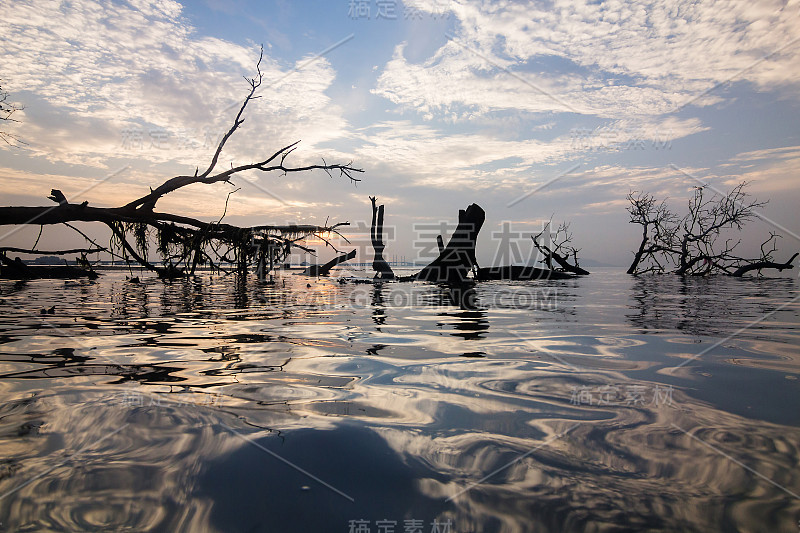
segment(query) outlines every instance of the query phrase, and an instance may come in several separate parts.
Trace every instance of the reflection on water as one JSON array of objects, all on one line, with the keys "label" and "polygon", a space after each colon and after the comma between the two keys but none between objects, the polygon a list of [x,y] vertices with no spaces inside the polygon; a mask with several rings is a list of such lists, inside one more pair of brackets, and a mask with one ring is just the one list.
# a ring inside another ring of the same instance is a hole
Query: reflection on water
[{"label": "reflection on water", "polygon": [[627,315],[631,322],[645,332],[652,330],[679,330],[688,334],[703,336],[729,334],[730,323],[739,323],[745,320],[755,320],[773,311],[782,304],[792,299],[792,294],[796,294],[796,280],[789,278],[765,279],[714,277],[643,276],[635,279],[631,292],[635,312]]},{"label": "reflection on water", "polygon": [[284,275],[271,284],[235,277],[203,277],[166,283],[144,277],[138,285],[113,272],[96,281],[0,282],[0,451],[0,530],[303,531],[421,531],[510,531],[796,531],[800,513],[800,404],[800,326],[796,279],[680,279],[670,276],[632,278],[611,270],[582,279],[547,282],[489,282],[452,287],[418,283],[354,284]]}]

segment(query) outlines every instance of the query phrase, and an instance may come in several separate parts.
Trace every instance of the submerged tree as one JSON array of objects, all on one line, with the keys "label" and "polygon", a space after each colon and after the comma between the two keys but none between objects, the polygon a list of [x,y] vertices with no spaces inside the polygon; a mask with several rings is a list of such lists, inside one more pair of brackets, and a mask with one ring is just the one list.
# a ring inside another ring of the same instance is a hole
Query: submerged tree
[{"label": "submerged tree", "polygon": [[652,194],[632,192],[627,197],[630,204],[627,209],[630,216],[630,223],[639,224],[642,228],[642,239],[631,264],[627,271],[628,274],[637,274],[649,272],[663,272],[667,266],[666,262],[671,258],[669,252],[675,248],[676,236],[679,225],[679,218],[670,211],[665,201],[658,202]]},{"label": "submerged tree", "polygon": [[673,272],[679,275],[703,275],[718,273],[740,276],[752,270],[773,269],[793,269],[792,263],[798,254],[794,254],[786,263],[776,262],[773,257],[779,235],[773,232],[761,245],[761,257],[754,259],[739,256],[734,252],[742,240],[728,237],[729,231],[740,231],[747,222],[757,217],[757,209],[767,204],[752,198],[744,190],[748,183],[742,182],[726,194],[706,194],[706,187],[701,186],[695,187],[693,196],[688,203],[688,213],[682,218],[672,212],[665,201],[658,202],[652,194],[633,192],[628,194],[630,222],[642,226],[642,241],[627,272],[634,275],[649,272]]},{"label": "submerged tree", "polygon": [[[566,272],[579,275],[589,275],[589,272],[579,266],[578,255],[580,249],[575,248],[572,244],[573,236],[568,223],[561,223],[557,228],[554,234],[548,234],[551,242],[548,244],[539,240],[552,224],[548,222],[540,233],[531,237],[536,248],[544,257],[541,261],[551,270],[555,271]],[[572,256],[572,262],[569,261]]]},{"label": "submerged tree", "polygon": [[[320,169],[331,175],[335,172],[353,182],[361,181],[352,174],[363,172],[351,164],[318,164],[295,167],[287,164],[287,158],[296,148],[299,141],[279,149],[265,159],[219,171],[217,167],[224,146],[245,120],[243,116],[247,105],[259,96],[254,95],[264,79],[261,70],[263,47],[256,66],[256,76],[247,79],[249,91],[235,117],[232,125],[219,142],[207,168],[202,172],[197,168],[193,175],[179,176],[169,179],[148,193],[119,207],[90,207],[87,202],[70,203],[60,190],[53,189],[49,198],[58,205],[47,207],[0,207],[0,225],[48,225],[61,224],[77,232],[93,246],[77,251],[83,254],[104,251],[129,263],[134,262],[162,277],[170,278],[193,274],[199,264],[225,271],[224,264],[233,264],[236,271],[244,272],[250,264],[257,265],[260,276],[285,259],[294,247],[314,253],[300,243],[304,238],[315,236],[333,247],[326,237],[332,233],[341,236],[336,229],[348,222],[324,226],[300,225],[239,227],[221,222],[225,213],[215,222],[206,222],[182,215],[155,211],[156,204],[164,196],[192,184],[232,183],[231,179],[244,171],[279,172],[283,175]],[[3,275],[14,277],[39,277],[32,268],[8,258],[4,252],[12,251],[35,254],[42,253],[63,255],[76,250],[61,250],[42,252],[35,249],[39,239],[30,249],[0,248],[0,261],[3,265]],[[109,246],[101,246],[69,223],[78,221],[102,223],[112,231]],[[152,263],[148,253],[154,242],[161,264]],[[226,208],[230,197],[230,192],[225,204]],[[63,269],[57,275],[65,275]]]}]

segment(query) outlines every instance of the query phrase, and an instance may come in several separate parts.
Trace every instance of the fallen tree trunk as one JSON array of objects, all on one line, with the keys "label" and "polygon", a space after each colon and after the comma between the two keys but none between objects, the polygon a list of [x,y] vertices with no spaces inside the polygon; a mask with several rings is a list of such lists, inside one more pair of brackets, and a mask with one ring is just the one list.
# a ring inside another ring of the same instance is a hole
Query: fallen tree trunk
[{"label": "fallen tree trunk", "polygon": [[796,253],[785,263],[779,263],[771,261],[761,261],[745,265],[740,267],[731,274],[734,277],[741,277],[746,273],[753,270],[774,269],[781,271],[785,269],[794,269],[793,261],[797,258],[800,253]]},{"label": "fallen tree trunk", "polygon": [[570,279],[576,277],[572,274],[549,269],[543,269],[526,265],[509,265],[507,266],[498,266],[479,268],[476,273],[475,278],[478,281],[500,280],[507,281],[526,281],[543,279],[548,280]]},{"label": "fallen tree trunk", "polygon": [[351,252],[338,256],[322,265],[311,265],[301,273],[304,275],[317,277],[318,276],[324,276],[328,275],[331,269],[335,266],[354,258],[356,255],[356,250],[352,250]]},{"label": "fallen tree trunk", "polygon": [[96,279],[99,275],[94,271],[88,270],[77,267],[66,265],[60,265],[56,266],[28,266],[23,270],[0,268],[0,278],[16,280],[31,279],[75,279],[84,277],[90,279]]},{"label": "fallen tree trunk", "polygon": [[485,211],[476,204],[472,204],[465,210],[460,210],[457,227],[446,247],[442,250],[437,258],[417,274],[410,277],[414,280],[441,282],[449,282],[460,283],[466,281],[468,273],[474,268],[478,268],[475,256],[475,247],[478,234],[485,220]]},{"label": "fallen tree trunk", "polygon": [[578,275],[589,275],[590,272],[577,265],[572,265],[564,258],[555,252],[551,252],[552,258],[564,271],[572,273]]},{"label": "fallen tree trunk", "polygon": [[11,252],[16,252],[37,255],[63,255],[79,253],[83,254],[92,253],[98,253],[107,250],[104,248],[82,248],[59,250],[40,250],[11,247],[0,247],[0,253]]}]

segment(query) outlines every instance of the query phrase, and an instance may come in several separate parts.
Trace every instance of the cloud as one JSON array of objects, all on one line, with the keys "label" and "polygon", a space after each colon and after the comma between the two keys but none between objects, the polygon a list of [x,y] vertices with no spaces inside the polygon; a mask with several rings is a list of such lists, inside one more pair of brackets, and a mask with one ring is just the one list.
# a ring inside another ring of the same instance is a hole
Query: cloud
[{"label": "cloud", "polygon": [[[724,183],[726,188],[730,188],[743,181],[747,181],[749,185],[749,192],[760,197],[766,198],[771,194],[776,201],[787,200],[797,196],[797,177],[800,173],[800,146],[788,146],[740,153],[730,160],[734,163],[720,165],[720,169],[708,179],[717,179]],[[789,211],[785,214],[795,220],[794,212]],[[777,193],[781,198],[774,198]],[[800,230],[800,225],[795,229]]]},{"label": "cloud", "polygon": [[602,152],[617,152],[633,148],[663,144],[707,129],[696,119],[680,119],[671,117],[665,120],[631,121],[612,121],[599,128],[568,132],[546,141],[532,139],[510,140],[501,138],[493,132],[446,132],[432,125],[423,125],[404,120],[381,122],[355,132],[364,141],[354,152],[359,162],[374,170],[382,170],[409,177],[405,185],[447,189],[462,188],[466,182],[474,190],[531,187],[550,179],[542,176],[558,173],[554,171],[541,172],[543,168],[567,162],[583,162]]},{"label": "cloud", "polygon": [[[724,1],[576,2],[561,0],[544,3],[483,2],[464,0],[446,4],[458,22],[458,30],[433,56],[420,63],[411,63],[403,56],[404,45],[399,45],[380,77],[374,94],[429,115],[463,111],[486,113],[510,109],[537,113],[569,111],[615,119],[661,115],[689,102],[701,107],[721,100],[711,89],[729,81],[749,82],[762,91],[800,84],[800,55],[792,44],[800,33],[800,20],[797,6],[775,1],[753,3]],[[420,2],[420,9],[441,10],[441,2]]]},{"label": "cloud", "polygon": [[[213,147],[208,138],[216,139],[229,128],[248,88],[241,75],[253,76],[258,55],[257,46],[245,47],[221,39],[197,35],[193,27],[182,17],[182,5],[172,1],[115,3],[80,0],[67,3],[57,1],[19,2],[5,10],[0,25],[0,61],[14,67],[3,74],[7,87],[18,99],[28,95],[24,138],[29,144],[26,155],[69,163],[102,167],[107,157],[132,157],[191,166],[209,160]],[[231,142],[224,159],[252,160],[264,155],[264,145],[272,149],[303,137],[308,146],[345,135],[346,122],[341,117],[341,111],[324,93],[336,76],[326,59],[303,58],[293,65],[283,65],[267,54],[260,65],[265,79],[259,93],[263,98],[250,103],[242,130]]]},{"label": "cloud", "polygon": [[745,152],[740,153],[733,157],[730,161],[741,162],[761,161],[768,160],[779,159],[783,160],[788,159],[800,159],[800,146],[789,146],[783,147],[765,149]]}]

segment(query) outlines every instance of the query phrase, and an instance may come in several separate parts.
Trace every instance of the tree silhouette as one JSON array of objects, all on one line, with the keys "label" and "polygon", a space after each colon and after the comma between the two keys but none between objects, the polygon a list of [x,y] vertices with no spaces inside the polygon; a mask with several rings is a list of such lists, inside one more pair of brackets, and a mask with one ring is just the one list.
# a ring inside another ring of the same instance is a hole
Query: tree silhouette
[{"label": "tree silhouette", "polygon": [[[279,149],[264,159],[220,171],[216,168],[226,143],[245,121],[244,113],[249,103],[260,96],[254,95],[264,79],[260,67],[263,56],[263,47],[256,66],[256,76],[246,78],[249,90],[229,129],[221,139],[207,167],[201,173],[198,166],[193,175],[174,176],[147,193],[118,207],[92,207],[87,202],[71,203],[58,188],[52,190],[49,197],[57,206],[27,207],[0,207],[0,225],[48,225],[61,224],[79,233],[91,245],[81,253],[106,252],[129,263],[134,262],[164,278],[171,278],[194,274],[197,265],[206,264],[215,269],[224,270],[223,264],[234,264],[237,271],[244,272],[249,264],[257,264],[260,275],[265,275],[266,267],[283,261],[294,247],[313,253],[299,242],[314,235],[333,247],[327,237],[332,233],[341,236],[336,229],[348,222],[323,226],[301,225],[239,227],[223,223],[221,218],[215,222],[206,222],[182,215],[155,211],[156,204],[164,196],[192,184],[232,183],[232,179],[242,172],[253,170],[267,173],[278,172],[282,175],[320,169],[331,175],[336,173],[352,182],[361,181],[353,175],[362,171],[351,164],[328,164],[323,160],[321,164],[294,166],[288,164],[287,159],[298,146],[298,141]],[[0,248],[0,262],[3,266],[3,275],[13,277],[40,277],[47,274],[38,273],[18,260],[12,261],[6,255],[7,250],[37,254],[36,244],[30,249]],[[101,223],[111,230],[110,245],[101,246],[70,224],[77,221]],[[6,121],[17,108],[3,100],[3,110]],[[148,253],[153,246],[157,251],[161,264],[152,263]],[[52,273],[60,277],[81,273],[62,269]],[[49,255],[71,253],[67,250],[47,251]],[[229,192],[225,207],[231,198]]]},{"label": "tree silhouette", "polygon": [[762,244],[760,257],[755,259],[738,256],[735,252],[742,240],[729,237],[731,232],[741,231],[745,223],[757,217],[757,209],[765,206],[767,202],[754,199],[745,190],[748,182],[742,182],[727,193],[708,192],[708,187],[696,186],[688,204],[688,212],[683,218],[671,211],[665,201],[658,201],[652,194],[636,192],[628,193],[630,223],[642,226],[642,241],[627,272],[633,274],[670,271],[682,276],[721,273],[738,276],[754,270],[773,269],[792,269],[796,253],[785,263],[776,262],[773,257],[779,235],[773,232]]}]

